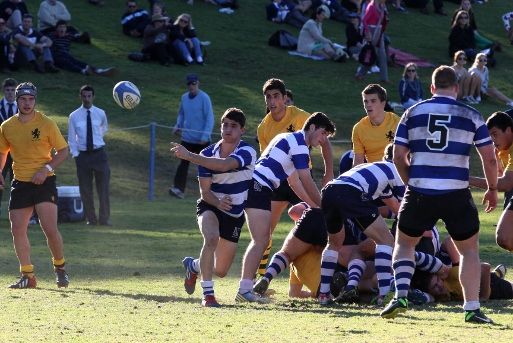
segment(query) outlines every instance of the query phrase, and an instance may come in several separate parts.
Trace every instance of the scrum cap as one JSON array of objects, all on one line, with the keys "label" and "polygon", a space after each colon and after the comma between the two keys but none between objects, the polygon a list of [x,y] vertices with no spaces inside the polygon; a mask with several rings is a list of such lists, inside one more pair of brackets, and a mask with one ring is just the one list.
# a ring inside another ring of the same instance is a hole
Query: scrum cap
[{"label": "scrum cap", "polygon": [[32,83],[28,82],[25,82],[20,84],[16,87],[15,94],[16,99],[17,101],[19,97],[23,95],[30,95],[34,96],[37,101],[37,89]]}]

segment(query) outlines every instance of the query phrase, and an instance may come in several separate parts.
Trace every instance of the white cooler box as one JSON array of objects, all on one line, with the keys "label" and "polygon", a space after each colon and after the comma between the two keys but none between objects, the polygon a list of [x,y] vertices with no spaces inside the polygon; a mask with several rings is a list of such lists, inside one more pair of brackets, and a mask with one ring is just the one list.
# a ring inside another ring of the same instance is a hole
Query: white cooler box
[{"label": "white cooler box", "polygon": [[63,223],[75,222],[84,221],[85,215],[78,186],[57,186],[58,196],[58,222]]}]

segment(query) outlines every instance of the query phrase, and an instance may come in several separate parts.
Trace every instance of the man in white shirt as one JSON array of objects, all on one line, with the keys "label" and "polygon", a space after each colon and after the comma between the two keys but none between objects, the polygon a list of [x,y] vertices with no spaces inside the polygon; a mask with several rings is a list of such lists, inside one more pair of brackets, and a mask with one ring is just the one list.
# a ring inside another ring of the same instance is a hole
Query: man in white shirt
[{"label": "man in white shirt", "polygon": [[[93,87],[86,85],[81,87],[79,95],[82,102],[82,106],[70,114],[69,122],[68,143],[72,157],[75,159],[81,197],[84,206],[84,210],[87,221],[87,225],[96,225],[113,226],[110,222],[110,200],[109,195],[110,169],[104,147],[105,143],[103,137],[108,129],[107,117],[104,111],[97,107],[93,106],[93,101],[95,97]],[[93,195],[93,174],[95,179],[100,204],[99,211],[99,221],[95,213]]]}]

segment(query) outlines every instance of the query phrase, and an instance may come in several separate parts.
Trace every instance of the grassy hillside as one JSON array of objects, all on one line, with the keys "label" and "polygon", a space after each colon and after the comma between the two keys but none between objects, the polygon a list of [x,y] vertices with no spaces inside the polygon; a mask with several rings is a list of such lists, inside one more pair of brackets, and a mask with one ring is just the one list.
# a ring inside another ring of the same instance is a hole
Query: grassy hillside
[{"label": "grassy hillside", "polygon": [[[19,81],[32,81],[39,89],[39,109],[57,121],[63,133],[67,133],[67,116],[79,106],[78,89],[85,83],[91,84],[96,90],[96,105],[106,110],[111,129],[145,126],[152,122],[162,125],[157,131],[156,197],[165,198],[178,161],[169,155],[169,141],[176,141],[169,128],[175,124],[180,97],[185,91],[185,74],[197,72],[201,81],[201,89],[210,94],[217,119],[229,107],[240,107],[249,118],[247,136],[253,136],[265,109],[261,88],[269,77],[281,77],[294,92],[297,106],[310,112],[323,111],[335,120],[338,130],[335,140],[349,141],[352,126],[365,114],[361,104],[361,91],[367,84],[380,81],[378,74],[370,75],[364,83],[354,78],[357,62],[338,63],[319,61],[290,56],[287,52],[267,45],[267,40],[274,31],[284,28],[298,37],[299,30],[287,25],[278,25],[265,20],[265,8],[267,0],[240,0],[241,8],[231,15],[219,13],[217,7],[197,0],[193,6],[187,5],[185,0],[164,0],[168,13],[174,18],[181,13],[191,13],[200,40],[213,42],[207,49],[207,66],[184,67],[176,65],[166,68],[154,62],[137,63],[127,60],[127,53],[140,50],[141,40],[122,35],[120,19],[125,10],[125,0],[109,0],[104,7],[99,8],[79,0],[66,2],[72,17],[71,24],[81,30],[90,30],[93,45],[72,44],[72,54],[96,67],[117,66],[119,73],[113,77],[87,76],[67,72],[39,75],[26,68],[13,75]],[[112,195],[116,201],[147,198],[149,158],[149,128],[145,127],[136,130],[107,133],[106,142],[112,169]],[[416,9],[410,9],[408,14],[399,13],[391,8],[388,30],[393,46],[423,58],[437,65],[451,63],[447,53],[451,16],[445,17],[435,14],[423,15]],[[504,45],[503,52],[497,53],[497,67],[491,70],[491,84],[513,97],[513,69],[512,48],[508,43],[500,16],[509,10],[508,1],[493,1],[487,5],[473,5],[480,32],[486,37],[500,40]],[[119,108],[111,98],[112,87],[120,80],[130,80],[138,86],[142,94],[141,105],[130,111]],[[326,20],[324,26],[324,35],[341,44],[345,43],[345,24]],[[58,181],[64,185],[76,184],[75,167],[70,157],[58,170]],[[392,101],[398,101],[397,86],[404,68],[390,68],[390,78],[395,84],[385,86]],[[476,106],[486,116],[497,110],[506,109],[504,105],[493,99]],[[425,93],[429,94],[431,67],[419,71]],[[336,159],[348,148],[348,144],[334,143]],[[191,170],[188,186],[193,197],[197,188],[194,174]],[[33,14],[37,13],[39,1],[31,1],[26,3]],[[451,14],[457,6],[445,1],[445,10]],[[139,0],[139,7],[148,7],[148,1]],[[476,172],[481,170],[477,164]]]}]

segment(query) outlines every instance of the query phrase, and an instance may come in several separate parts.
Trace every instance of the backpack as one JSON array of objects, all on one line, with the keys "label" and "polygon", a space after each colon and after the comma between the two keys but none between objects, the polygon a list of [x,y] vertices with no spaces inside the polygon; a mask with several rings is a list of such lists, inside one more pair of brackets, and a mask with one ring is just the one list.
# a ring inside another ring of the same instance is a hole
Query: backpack
[{"label": "backpack", "polygon": [[367,42],[362,48],[358,56],[358,62],[364,66],[372,66],[376,63],[377,57],[377,55],[374,47],[371,42]]},{"label": "backpack", "polygon": [[141,52],[133,52],[128,55],[128,59],[138,62],[143,62],[147,60],[149,60],[150,56]]},{"label": "backpack", "polygon": [[283,49],[289,49],[293,50],[297,49],[297,44],[298,42],[296,38],[286,30],[277,30],[269,39],[269,43],[268,41],[269,46],[280,47]]}]

